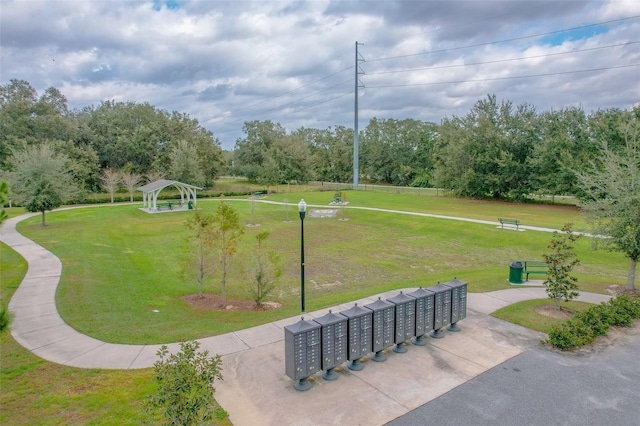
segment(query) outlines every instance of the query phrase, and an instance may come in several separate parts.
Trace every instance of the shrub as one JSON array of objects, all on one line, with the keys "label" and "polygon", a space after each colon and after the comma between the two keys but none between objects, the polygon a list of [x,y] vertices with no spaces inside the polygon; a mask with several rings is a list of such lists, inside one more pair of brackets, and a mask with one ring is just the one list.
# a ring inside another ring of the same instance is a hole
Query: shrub
[{"label": "shrub", "polygon": [[635,319],[640,318],[640,299],[623,296],[619,296],[607,302],[577,313],[573,318],[557,326],[553,326],[548,334],[549,338],[541,343],[550,344],[559,349],[565,350],[592,343],[597,336],[606,334],[611,326],[623,326],[628,327],[632,325]]},{"label": "shrub", "polygon": [[169,354],[167,346],[163,345],[157,354],[161,358],[154,365],[158,387],[158,392],[150,397],[147,402],[150,408],[161,408],[168,425],[189,425],[200,424],[225,415],[224,411],[217,407],[214,397],[214,388],[213,384],[216,379],[222,380],[220,354],[212,358],[208,356],[208,351],[196,352],[200,345],[198,341],[180,342],[180,351],[175,354]]},{"label": "shrub", "polygon": [[0,332],[2,332],[6,329],[8,329],[11,321],[12,317],[11,313],[5,305],[1,304],[0,305]]},{"label": "shrub", "polygon": [[576,313],[574,317],[574,321],[579,321],[589,329],[591,334],[595,337],[604,335],[609,331],[610,325],[610,308],[605,304],[601,304],[599,305],[593,306],[583,311]]}]

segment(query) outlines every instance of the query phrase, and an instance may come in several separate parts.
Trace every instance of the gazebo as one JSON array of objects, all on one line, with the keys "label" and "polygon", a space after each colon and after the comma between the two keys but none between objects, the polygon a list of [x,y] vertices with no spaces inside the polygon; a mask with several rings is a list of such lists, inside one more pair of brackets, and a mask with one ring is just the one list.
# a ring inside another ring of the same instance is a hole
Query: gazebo
[{"label": "gazebo", "polygon": [[193,202],[194,205],[197,201],[196,190],[202,190],[202,188],[172,180],[161,179],[147,184],[138,188],[137,189],[143,192],[143,207],[152,212],[158,211],[157,197],[162,190],[170,186],[173,186],[177,188],[180,194],[180,205],[183,206],[187,203]]}]

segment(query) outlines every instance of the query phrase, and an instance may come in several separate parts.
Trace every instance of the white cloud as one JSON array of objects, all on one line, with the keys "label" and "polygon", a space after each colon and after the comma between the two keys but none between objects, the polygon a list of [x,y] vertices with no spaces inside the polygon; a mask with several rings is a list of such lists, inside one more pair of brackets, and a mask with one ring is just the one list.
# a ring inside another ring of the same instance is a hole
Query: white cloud
[{"label": "white cloud", "polygon": [[[59,88],[75,108],[110,100],[148,102],[160,108],[188,113],[219,137],[225,148],[231,149],[246,120],[279,120],[286,128],[353,126],[354,44],[361,41],[365,89],[360,100],[360,129],[372,118],[413,118],[438,122],[446,116],[466,114],[476,101],[490,93],[515,104],[528,103],[542,110],[580,104],[586,110],[614,107],[626,108],[637,102],[640,91],[640,66],[628,66],[640,63],[640,44],[585,50],[640,40],[640,4],[636,0],[582,1],[377,1],[355,2],[333,1],[176,1],[177,9],[149,1],[2,1],[0,20],[0,85],[15,77],[29,81],[40,93],[51,85]],[[523,37],[633,16],[603,26],[536,37]],[[602,71],[577,72],[598,68]]]}]

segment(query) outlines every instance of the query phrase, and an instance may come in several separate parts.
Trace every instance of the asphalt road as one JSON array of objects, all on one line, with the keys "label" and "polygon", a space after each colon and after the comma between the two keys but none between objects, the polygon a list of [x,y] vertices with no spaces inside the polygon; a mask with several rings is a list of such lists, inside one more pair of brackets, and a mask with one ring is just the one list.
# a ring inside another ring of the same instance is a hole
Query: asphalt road
[{"label": "asphalt road", "polygon": [[633,329],[612,345],[596,352],[584,354],[569,354],[552,351],[539,347],[528,350],[491,369],[462,385],[389,423],[390,426],[441,425],[509,425],[579,425],[640,426],[640,327],[637,323]]}]

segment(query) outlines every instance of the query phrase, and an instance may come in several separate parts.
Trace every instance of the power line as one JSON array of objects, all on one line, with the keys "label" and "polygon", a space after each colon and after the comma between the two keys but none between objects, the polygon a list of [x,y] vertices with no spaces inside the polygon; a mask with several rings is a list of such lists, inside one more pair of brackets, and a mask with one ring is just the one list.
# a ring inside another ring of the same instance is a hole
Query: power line
[{"label": "power line", "polygon": [[588,28],[607,24],[640,18],[640,14],[636,16],[628,17],[596,23],[565,29],[558,30],[530,35],[501,40],[456,47],[409,54],[372,59],[367,60],[367,62],[372,62],[390,60],[436,53],[440,53],[477,47],[527,39],[550,35],[565,32]]},{"label": "power line", "polygon": [[418,71],[444,69],[480,65],[515,61],[555,56],[577,53],[615,47],[631,45],[640,43],[640,41],[633,41],[618,44],[582,49],[578,49],[566,52],[560,52],[536,55],[514,58],[503,59],[470,63],[438,66],[388,71],[374,72],[368,72],[366,76],[409,72]]},{"label": "power line", "polygon": [[260,104],[264,103],[273,99],[276,99],[283,96],[294,92],[322,81],[334,76],[350,70],[354,67],[349,67],[344,69],[328,75],[291,90],[268,98],[266,98],[253,104],[249,105],[242,109],[237,112],[241,112]]},{"label": "power line", "polygon": [[311,93],[298,99],[266,110],[250,115],[253,116],[262,114],[283,108],[287,106],[291,105],[308,98],[322,92],[330,90],[347,83],[352,82],[350,78],[349,80],[345,80],[333,86],[328,87]]},{"label": "power line", "polygon": [[312,108],[332,101],[339,99],[343,97],[355,93],[353,92],[355,91],[351,90],[335,97],[325,100],[316,103],[301,107],[293,111],[285,113],[279,116],[276,116],[273,118],[277,118],[285,116],[302,111],[308,108]]},{"label": "power line", "polygon": [[520,76],[500,77],[477,79],[458,80],[426,83],[405,84],[395,85],[366,86],[371,89],[380,88],[405,87],[423,86],[445,84],[456,84],[472,82],[498,81],[500,80],[519,79],[541,77],[582,73],[627,68],[640,66],[640,62],[639,64],[634,64],[617,66],[597,68],[582,70],[567,71],[550,73],[545,73]]},{"label": "power line", "polygon": [[[292,114],[297,113],[306,109],[311,108],[333,101],[354,93],[352,89],[351,91],[346,92],[334,97],[311,104],[303,106],[297,108],[292,111],[284,112],[280,115],[273,116],[271,119],[275,119],[285,117]],[[236,130],[227,130],[229,131],[215,133],[216,136],[223,135],[236,132]],[[254,114],[253,117],[254,117],[260,114]],[[247,121],[243,119],[242,121]],[[351,80],[348,81],[351,82]]]}]

